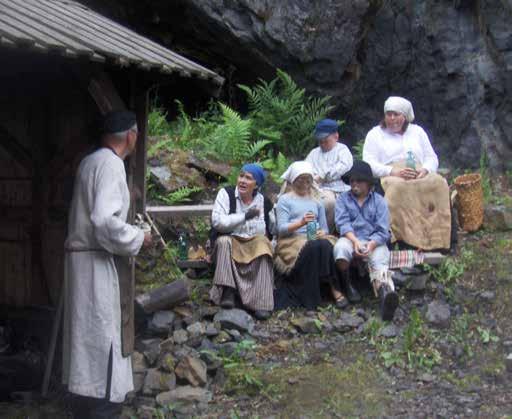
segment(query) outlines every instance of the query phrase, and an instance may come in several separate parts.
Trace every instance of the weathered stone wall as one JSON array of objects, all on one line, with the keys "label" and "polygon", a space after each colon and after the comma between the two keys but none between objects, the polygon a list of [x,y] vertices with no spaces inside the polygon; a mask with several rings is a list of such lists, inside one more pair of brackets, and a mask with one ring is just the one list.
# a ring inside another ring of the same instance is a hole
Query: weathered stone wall
[{"label": "weathered stone wall", "polygon": [[482,146],[489,155],[492,169],[498,171],[512,169],[512,30],[512,0],[237,0],[205,0],[135,2],[118,0],[117,10],[124,10],[124,19],[171,47],[207,64],[227,77],[227,98],[235,82],[252,82],[258,77],[271,78],[276,66],[286,70],[302,85],[315,94],[331,94],[337,107],[333,117],[347,120],[342,136],[352,143],[364,137],[367,131],[379,121],[384,100],[391,94],[406,96],[413,102],[418,123],[428,132],[436,149],[446,164],[463,167],[478,166]]}]

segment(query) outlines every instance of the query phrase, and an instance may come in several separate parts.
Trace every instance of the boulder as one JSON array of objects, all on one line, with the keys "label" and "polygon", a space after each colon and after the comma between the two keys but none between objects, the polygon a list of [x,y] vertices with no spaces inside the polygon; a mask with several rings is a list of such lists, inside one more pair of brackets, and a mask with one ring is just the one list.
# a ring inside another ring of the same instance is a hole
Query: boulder
[{"label": "boulder", "polygon": [[223,328],[230,329],[236,329],[242,332],[248,332],[250,333],[253,329],[255,324],[253,319],[246,311],[239,309],[232,309],[230,310],[222,310],[217,313],[214,317],[214,322],[219,322]]},{"label": "boulder", "polygon": [[190,337],[191,338],[195,338],[200,337],[204,335],[206,331],[206,328],[204,324],[200,322],[196,322],[189,325],[186,329]]},{"label": "boulder", "polygon": [[190,402],[207,403],[212,400],[212,394],[211,392],[201,388],[190,386],[181,386],[171,391],[164,392],[157,395],[156,399],[157,403],[161,406],[165,406],[179,402]]},{"label": "boulder", "polygon": [[188,341],[189,337],[189,336],[186,330],[180,329],[182,330],[177,330],[173,332],[173,340],[176,345],[180,345],[185,343]]},{"label": "boulder", "polygon": [[163,373],[156,369],[149,369],[146,374],[144,381],[143,388],[143,395],[155,395],[162,392],[174,389],[176,385],[176,377],[174,373]]},{"label": "boulder", "polygon": [[440,327],[448,327],[450,322],[451,313],[450,311],[450,307],[445,301],[435,300],[428,304],[426,316],[427,321],[433,325]]},{"label": "boulder", "polygon": [[148,327],[148,331],[158,334],[162,334],[166,335],[172,331],[173,322],[174,322],[176,315],[173,311],[167,310],[161,310],[163,311],[158,311],[153,314],[149,322]]},{"label": "boulder", "polygon": [[345,333],[353,329],[355,329],[364,323],[364,320],[360,316],[354,315],[348,313],[342,312],[339,317],[333,322],[333,326],[335,330],[341,333]]},{"label": "boulder", "polygon": [[503,205],[488,205],[485,207],[484,218],[484,225],[486,229],[493,231],[508,231],[512,230],[512,207]]},{"label": "boulder", "polygon": [[189,382],[192,386],[196,387],[201,386],[205,386],[207,382],[207,367],[205,363],[200,359],[189,356],[186,356],[179,362],[175,370],[176,376]]},{"label": "boulder", "polygon": [[302,316],[303,317],[291,318],[290,322],[300,333],[307,334],[315,334],[321,332],[321,323],[318,319],[310,317]]}]

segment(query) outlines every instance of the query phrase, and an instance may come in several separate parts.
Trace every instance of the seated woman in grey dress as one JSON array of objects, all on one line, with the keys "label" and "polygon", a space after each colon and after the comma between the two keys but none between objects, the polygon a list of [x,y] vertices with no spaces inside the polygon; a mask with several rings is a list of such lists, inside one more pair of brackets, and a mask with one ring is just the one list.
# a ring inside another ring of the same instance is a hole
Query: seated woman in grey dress
[{"label": "seated woman in grey dress", "polygon": [[[322,301],[321,289],[322,285],[326,286],[339,308],[346,306],[347,301],[339,289],[333,254],[333,245],[335,238],[327,235],[328,228],[323,204],[311,196],[311,189],[313,182],[313,168],[309,162],[301,161],[292,164],[282,177],[292,185],[292,190],[279,198],[276,208],[278,237],[274,260],[276,269],[284,278],[280,287],[276,292],[276,309],[282,309],[288,307],[302,307],[308,309],[316,309]],[[307,237],[308,224],[313,222],[316,229],[313,233],[315,237]]]},{"label": "seated woman in grey dress", "polygon": [[268,218],[265,210],[266,202],[262,194],[258,191],[265,179],[264,170],[258,164],[247,164],[242,167],[236,187],[229,187],[221,189],[217,194],[212,214],[212,226],[218,234],[215,241],[213,252],[213,260],[215,264],[215,270],[212,287],[210,291],[210,299],[216,304],[228,309],[235,307],[235,299],[238,294],[244,308],[254,312],[255,317],[259,319],[265,319],[269,317],[274,307],[273,286],[272,246],[266,234],[268,230]]}]

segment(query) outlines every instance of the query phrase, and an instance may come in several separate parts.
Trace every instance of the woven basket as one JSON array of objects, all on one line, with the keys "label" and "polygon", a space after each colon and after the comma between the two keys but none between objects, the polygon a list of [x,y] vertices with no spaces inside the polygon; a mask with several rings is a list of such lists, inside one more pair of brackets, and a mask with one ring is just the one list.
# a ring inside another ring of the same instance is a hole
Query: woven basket
[{"label": "woven basket", "polygon": [[481,175],[478,173],[472,173],[459,176],[454,180],[455,187],[457,191],[457,200],[458,218],[459,224],[464,231],[472,232],[478,230],[482,225],[484,216],[483,197],[483,192],[481,182]]}]

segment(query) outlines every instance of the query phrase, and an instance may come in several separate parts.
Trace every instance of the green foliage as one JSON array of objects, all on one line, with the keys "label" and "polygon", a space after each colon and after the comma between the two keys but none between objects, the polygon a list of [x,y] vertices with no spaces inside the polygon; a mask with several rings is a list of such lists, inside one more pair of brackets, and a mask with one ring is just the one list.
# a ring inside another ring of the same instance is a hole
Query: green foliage
[{"label": "green foliage", "polygon": [[164,202],[169,205],[173,205],[177,203],[187,202],[191,201],[190,196],[194,193],[202,191],[202,187],[182,187],[175,191],[165,196],[161,195],[159,196],[160,200]]},{"label": "green foliage", "polygon": [[499,341],[499,337],[495,335],[493,335],[491,331],[489,329],[478,326],[477,327],[477,332],[479,333],[481,341],[483,344],[487,344],[491,342],[495,343]]},{"label": "green foliage", "polygon": [[277,183],[281,183],[280,177],[286,170],[292,162],[292,161],[283,155],[280,151],[275,158],[269,158],[261,162],[262,167],[269,172],[272,179]]},{"label": "green foliage", "polygon": [[276,144],[276,151],[282,151],[285,155],[304,156],[312,146],[311,135],[315,125],[318,120],[326,117],[333,108],[328,103],[332,97],[315,98],[306,95],[305,89],[299,88],[290,76],[283,71],[278,69],[276,78],[269,82],[262,80],[254,88],[244,85],[238,85],[247,95],[250,110],[249,116],[254,122],[252,128],[254,137],[260,137],[270,139]]},{"label": "green foliage", "polygon": [[148,136],[162,136],[167,134],[169,129],[169,125],[166,118],[167,114],[164,109],[157,107],[153,107],[148,115]]},{"label": "green foliage", "polygon": [[459,257],[453,258],[450,257],[445,259],[438,267],[432,267],[426,264],[425,269],[430,272],[435,279],[445,287],[445,293],[449,301],[453,301],[454,295],[454,287],[467,269],[474,261],[474,251],[467,249],[462,249]]},{"label": "green foliage", "polygon": [[352,153],[355,161],[356,160],[361,160],[363,159],[363,155],[364,139],[360,139],[352,148]]}]

